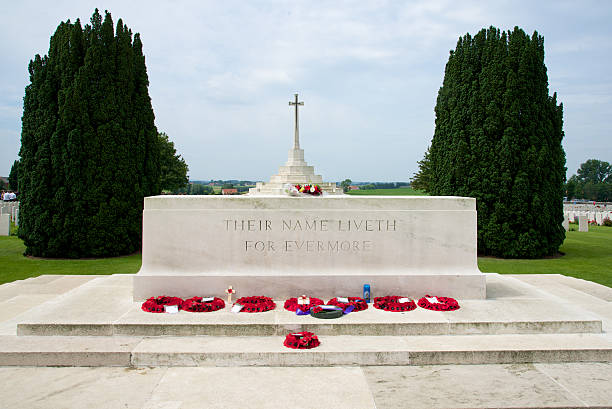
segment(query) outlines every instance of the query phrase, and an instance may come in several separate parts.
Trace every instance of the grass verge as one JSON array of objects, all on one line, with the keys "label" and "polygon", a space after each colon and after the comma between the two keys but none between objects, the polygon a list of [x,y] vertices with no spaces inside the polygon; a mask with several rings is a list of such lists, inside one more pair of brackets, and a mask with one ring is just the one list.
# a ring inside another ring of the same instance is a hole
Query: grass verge
[{"label": "grass verge", "polygon": [[482,272],[494,272],[504,274],[561,274],[591,281],[607,286],[612,288],[612,228],[603,226],[589,226],[589,232],[567,231],[564,243],[560,249],[565,255],[558,258],[530,260],[522,259],[499,259],[483,257],[478,258],[478,266]]}]

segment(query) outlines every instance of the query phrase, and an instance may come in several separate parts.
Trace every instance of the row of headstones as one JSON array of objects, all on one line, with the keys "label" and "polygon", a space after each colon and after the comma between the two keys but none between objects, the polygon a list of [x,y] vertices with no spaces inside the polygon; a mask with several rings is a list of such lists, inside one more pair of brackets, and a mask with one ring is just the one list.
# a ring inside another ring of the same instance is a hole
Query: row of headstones
[{"label": "row of headstones", "polygon": [[580,212],[608,212],[612,211],[612,204],[602,203],[598,204],[588,203],[575,204],[571,203],[564,203],[563,208],[565,212],[571,211]]},{"label": "row of headstones", "polygon": [[580,216],[586,216],[588,221],[592,223],[597,223],[598,225],[602,225],[604,220],[608,219],[612,220],[612,211],[600,211],[596,212],[590,211],[569,211],[564,213],[568,216],[571,222]]},{"label": "row of headstones", "polygon": [[9,236],[10,232],[10,225],[11,221],[15,223],[17,227],[19,223],[19,202],[0,202],[0,236]]}]

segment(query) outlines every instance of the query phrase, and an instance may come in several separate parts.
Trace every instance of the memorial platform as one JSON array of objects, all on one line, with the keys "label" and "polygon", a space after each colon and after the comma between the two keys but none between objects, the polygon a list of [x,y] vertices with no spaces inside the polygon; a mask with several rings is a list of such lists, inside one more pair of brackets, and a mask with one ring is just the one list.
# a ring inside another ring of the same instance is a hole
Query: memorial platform
[{"label": "memorial platform", "polygon": [[[440,312],[421,309],[403,313],[391,313],[370,308],[333,320],[320,320],[307,316],[298,316],[283,309],[283,300],[277,300],[277,309],[263,313],[230,313],[229,308],[209,313],[152,314],[140,310],[141,302],[131,301],[132,277],[127,275],[77,277],[45,276],[0,286],[0,293],[6,300],[2,307],[4,321],[0,325],[0,366],[254,366],[285,366],[486,364],[576,362],[612,362],[612,308],[612,289],[587,282],[558,275],[542,276],[511,276],[485,274],[489,291],[487,300],[458,300],[461,306],[458,311]],[[315,331],[321,341],[321,346],[311,350],[292,350],[281,345],[285,334],[303,330]]]}]

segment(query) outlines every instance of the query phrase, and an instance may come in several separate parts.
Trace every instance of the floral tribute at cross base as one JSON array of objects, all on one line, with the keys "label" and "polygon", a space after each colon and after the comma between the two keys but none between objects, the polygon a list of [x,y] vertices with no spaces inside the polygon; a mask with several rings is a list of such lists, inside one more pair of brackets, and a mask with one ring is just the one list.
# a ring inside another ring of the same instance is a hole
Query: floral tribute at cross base
[{"label": "floral tribute at cross base", "polygon": [[305,331],[303,332],[293,333],[287,334],[284,341],[284,345],[289,348],[296,349],[309,349],[314,348],[320,345],[320,342],[318,338],[314,333]]},{"label": "floral tribute at cross base", "polygon": [[332,305],[340,307],[345,310],[350,306],[354,307],[351,311],[356,312],[368,309],[368,303],[362,298],[356,297],[347,297],[348,302],[343,302],[338,299],[338,297],[334,297],[327,302],[327,305]]},{"label": "floral tribute at cross base", "polygon": [[373,306],[378,309],[386,311],[397,312],[402,312],[411,311],[417,308],[415,301],[410,299],[406,297],[398,296],[385,296],[383,297],[375,297]]},{"label": "floral tribute at cross base", "polygon": [[273,300],[269,297],[261,296],[252,296],[250,297],[243,297],[238,299],[234,305],[239,304],[243,306],[240,312],[254,313],[259,312],[263,312],[275,309],[276,305]]},{"label": "floral tribute at cross base", "polygon": [[180,310],[184,300],[178,297],[160,296],[158,297],[152,297],[148,299],[142,304],[141,308],[143,311],[155,313],[164,313],[165,311],[164,306],[168,306],[177,305]]},{"label": "floral tribute at cross base", "polygon": [[284,308],[289,311],[294,312],[298,309],[305,313],[309,311],[311,307],[324,304],[324,301],[320,299],[312,297],[309,298],[310,303],[306,304],[298,304],[298,300],[295,296],[294,298],[290,298],[286,300],[284,304]]},{"label": "floral tribute at cross base", "polygon": [[[426,296],[419,299],[418,304],[419,307],[431,310],[440,311],[450,311],[459,309],[460,307],[458,303],[455,299],[448,297],[431,297],[430,295],[426,295]],[[431,298],[438,302],[430,302]]]},{"label": "floral tribute at cross base", "polygon": [[225,303],[223,299],[216,297],[212,299],[207,299],[200,297],[193,297],[184,301],[180,309],[185,311],[194,312],[210,312],[219,310],[225,308]]},{"label": "floral tribute at cross base", "polygon": [[303,185],[296,184],[298,185],[294,185],[298,192],[311,195],[314,196],[318,196],[322,194],[322,190],[321,190],[320,186],[315,184],[311,185],[307,184]]}]

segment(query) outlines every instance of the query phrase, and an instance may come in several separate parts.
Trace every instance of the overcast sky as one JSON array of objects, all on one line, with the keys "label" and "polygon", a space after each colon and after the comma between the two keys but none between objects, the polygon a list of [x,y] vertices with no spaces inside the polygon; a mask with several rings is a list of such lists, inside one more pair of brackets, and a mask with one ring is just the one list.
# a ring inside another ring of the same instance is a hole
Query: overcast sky
[{"label": "overcast sky", "polygon": [[293,138],[293,110],[287,105],[297,91],[305,105],[300,108],[300,136],[306,159],[327,181],[406,181],[414,174],[434,132],[434,106],[450,50],[455,48],[458,37],[492,25],[506,31],[517,25],[530,34],[535,30],[544,36],[550,93],[556,92],[564,107],[564,143],[569,176],[590,157],[612,162],[611,124],[612,112],[612,2],[604,1],[351,1],[88,1],[14,1],[4,0],[0,6],[3,23],[0,27],[0,175],[7,176],[19,150],[24,89],[28,83],[27,64],[35,55],[48,53],[49,39],[61,21],[79,19],[87,24],[95,8],[110,10],[115,24],[120,17],[133,31],[141,33],[150,83],[149,90],[159,131],[167,133],[188,164],[191,180],[224,179],[268,180],[286,160]]}]

